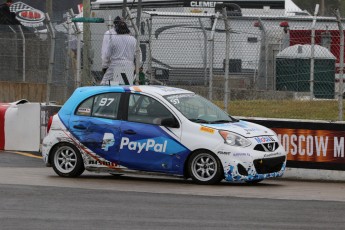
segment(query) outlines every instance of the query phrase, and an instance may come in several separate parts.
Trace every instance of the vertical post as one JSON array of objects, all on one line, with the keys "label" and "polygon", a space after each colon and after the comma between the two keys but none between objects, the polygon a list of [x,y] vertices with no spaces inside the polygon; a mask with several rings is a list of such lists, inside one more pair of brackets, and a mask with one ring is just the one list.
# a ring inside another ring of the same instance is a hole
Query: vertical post
[{"label": "vertical post", "polygon": [[65,77],[64,82],[65,80],[64,95],[64,100],[68,99],[67,98],[67,91],[68,85],[67,80],[69,79],[70,73],[70,63],[71,57],[70,59],[71,51],[71,25],[72,21],[71,20],[71,16],[69,12],[66,13],[67,17],[67,41],[68,39],[67,48],[66,56],[65,71]]},{"label": "vertical post", "polygon": [[135,67],[135,74],[136,72],[135,80],[133,81],[137,82],[139,79],[138,80],[139,73],[140,57],[140,44],[139,33],[138,28],[134,22],[132,15],[129,8],[128,7],[126,8],[127,14],[128,14],[132,25],[135,31],[136,43],[136,55],[135,60],[136,58]]},{"label": "vertical post", "polygon": [[203,34],[204,38],[204,55],[203,59],[204,71],[204,86],[207,86],[207,34],[204,26],[201,20],[201,18],[199,18],[199,23],[202,29]]},{"label": "vertical post", "polygon": [[[15,38],[14,40],[16,41],[15,44],[15,49],[17,53],[16,55],[19,56],[18,53],[18,44],[17,40],[18,42],[17,33],[10,25],[8,26],[10,29],[14,34]],[[19,65],[17,57],[15,60],[15,71],[16,69],[18,73],[19,71]]]},{"label": "vertical post", "polygon": [[229,61],[230,43],[230,28],[227,16],[227,12],[225,6],[223,9],[223,16],[225,28],[226,35],[226,39],[225,58],[225,76],[224,94],[224,109],[228,114],[228,106],[229,88]]},{"label": "vertical post", "polygon": [[[81,82],[85,84],[87,82],[91,80],[90,77],[90,67],[89,63],[90,51],[90,45],[91,37],[90,28],[90,24],[84,22],[83,25],[83,43],[84,41],[83,50],[83,63],[82,74],[82,78]],[[83,17],[88,18],[90,18],[91,13],[90,10],[90,4],[91,6],[90,0],[83,0]]]},{"label": "vertical post", "polygon": [[76,80],[76,87],[80,87],[81,85],[81,43],[82,33],[79,29],[77,32],[77,61]]},{"label": "vertical post", "polygon": [[22,80],[24,83],[26,80],[26,43],[25,36],[22,29],[21,25],[18,25],[19,29],[20,30],[23,41],[23,64],[22,62],[23,67]]},{"label": "vertical post", "polygon": [[52,1],[54,0],[46,0],[46,12],[51,16],[53,16],[53,10],[52,7],[53,9],[52,4],[53,6]]},{"label": "vertical post", "polygon": [[209,76],[209,87],[208,96],[209,100],[212,100],[213,98],[213,78],[213,71],[214,53],[214,37],[216,26],[218,20],[219,14],[219,12],[218,11],[215,15],[214,22],[212,26],[212,28],[210,37],[209,41],[211,42],[210,47],[210,54],[209,56],[210,60],[209,67],[210,71]]},{"label": "vertical post", "polygon": [[[77,24],[77,23],[74,22],[74,28],[77,35],[77,54],[76,73],[75,83],[75,87],[80,87],[81,85],[81,41],[82,33],[79,28]],[[73,19],[74,16],[75,18],[75,15],[72,8],[71,10],[70,8],[70,13]]]},{"label": "vertical post", "polygon": [[336,8],[335,13],[339,29],[340,37],[340,61],[339,65],[340,69],[339,74],[338,96],[338,119],[339,121],[343,121],[343,83],[344,77],[343,79],[344,69],[344,30],[342,25],[340,13],[338,8],[337,10]]},{"label": "vertical post", "polygon": [[314,70],[315,54],[315,28],[317,17],[317,16],[319,9],[319,4],[316,4],[313,20],[312,26],[311,30],[312,28],[311,34],[312,32],[311,39],[311,54],[310,71],[310,100],[313,100],[314,96]]},{"label": "vertical post", "polygon": [[127,0],[123,0],[122,11],[122,16],[124,19],[126,15],[127,1]]},{"label": "vertical post", "polygon": [[49,16],[46,12],[45,17],[46,15],[47,24],[47,28],[50,34],[50,54],[49,63],[47,80],[46,99],[46,105],[49,105],[50,99],[51,88],[52,80],[53,69],[54,65],[55,49],[55,32],[51,22]]},{"label": "vertical post", "polygon": [[151,14],[149,19],[147,19],[148,32],[149,36],[148,51],[148,71],[150,75],[150,84],[153,79],[152,66],[152,17]]},{"label": "vertical post", "polygon": [[[137,11],[136,24],[139,32],[140,30],[141,32],[141,22],[142,6],[142,0],[138,0]],[[139,33],[138,36],[140,35]]]}]

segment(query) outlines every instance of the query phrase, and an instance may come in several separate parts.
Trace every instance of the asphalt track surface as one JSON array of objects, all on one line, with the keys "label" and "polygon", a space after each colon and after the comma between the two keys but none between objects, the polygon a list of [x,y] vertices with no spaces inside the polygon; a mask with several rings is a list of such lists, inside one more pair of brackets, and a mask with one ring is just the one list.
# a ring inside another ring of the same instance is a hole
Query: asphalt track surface
[{"label": "asphalt track surface", "polygon": [[38,155],[0,151],[0,229],[143,229],[309,229],[345,229],[345,183],[339,182],[298,181],[283,179],[267,180],[255,185],[222,183],[218,185],[204,186],[194,184],[190,181],[177,178],[142,175],[119,175],[115,176],[107,174],[85,173],[80,178],[61,178],[54,173],[52,168],[46,168]]}]

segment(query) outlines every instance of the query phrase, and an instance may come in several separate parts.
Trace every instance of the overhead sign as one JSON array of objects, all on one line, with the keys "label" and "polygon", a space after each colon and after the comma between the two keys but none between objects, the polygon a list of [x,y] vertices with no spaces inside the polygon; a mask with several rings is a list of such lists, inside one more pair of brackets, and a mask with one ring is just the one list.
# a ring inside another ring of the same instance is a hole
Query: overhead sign
[{"label": "overhead sign", "polygon": [[41,11],[30,6],[22,2],[16,2],[11,5],[10,10],[10,11],[15,13],[16,14],[16,18],[20,21],[23,26],[30,27],[40,27],[45,25],[43,23],[45,19],[45,14]]}]

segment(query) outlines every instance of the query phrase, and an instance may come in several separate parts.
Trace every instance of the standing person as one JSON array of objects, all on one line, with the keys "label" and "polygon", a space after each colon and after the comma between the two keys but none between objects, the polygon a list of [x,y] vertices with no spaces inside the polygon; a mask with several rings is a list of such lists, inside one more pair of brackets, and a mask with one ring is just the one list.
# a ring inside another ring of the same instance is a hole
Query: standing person
[{"label": "standing person", "polygon": [[107,50],[108,52],[110,42],[112,37],[117,34],[116,29],[117,25],[122,21],[120,17],[118,16],[114,19],[113,24],[114,22],[114,28],[112,28],[106,31],[103,37],[102,47],[101,51],[102,67],[102,71],[103,75],[104,75],[108,67],[109,67],[110,61],[107,57]]},{"label": "standing person", "polygon": [[135,67],[134,63],[135,59],[136,43],[136,39],[130,35],[130,31],[127,26],[125,22],[121,21],[118,25],[116,29],[117,35],[111,37],[111,39],[109,43],[109,47],[107,51],[105,56],[105,60],[109,60],[109,64],[105,62],[102,63],[103,67],[107,68],[106,72],[103,77],[101,85],[106,85],[110,84],[115,85],[128,85],[133,83],[134,79],[134,71]]},{"label": "standing person", "polygon": [[145,85],[150,82],[149,81],[148,79],[147,79],[145,74],[143,70],[143,67],[140,67],[139,70],[139,85]]}]

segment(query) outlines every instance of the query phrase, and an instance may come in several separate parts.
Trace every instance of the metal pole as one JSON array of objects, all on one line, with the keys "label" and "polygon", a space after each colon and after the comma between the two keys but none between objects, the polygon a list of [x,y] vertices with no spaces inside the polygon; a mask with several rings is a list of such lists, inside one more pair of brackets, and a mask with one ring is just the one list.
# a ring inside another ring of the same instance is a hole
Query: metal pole
[{"label": "metal pole", "polygon": [[127,6],[126,10],[132,25],[135,31],[136,43],[136,55],[135,60],[136,58],[135,67],[135,74],[136,72],[135,80],[133,81],[138,82],[139,78],[138,79],[139,74],[140,60],[140,46],[139,33],[138,28],[134,22],[132,15],[129,8]]},{"label": "metal pole", "polygon": [[[82,33],[79,28],[77,24],[77,23],[74,22],[74,28],[76,32],[77,36],[77,55],[76,72],[75,87],[80,87],[81,85],[81,41]],[[72,8],[71,10],[70,8],[70,13],[73,19],[74,16],[75,18],[75,15]]]},{"label": "metal pole", "polygon": [[[18,53],[19,52],[18,49],[18,38],[17,33],[10,25],[8,26],[14,34],[15,38],[14,41],[15,39],[15,47],[16,55],[19,56]],[[15,68],[16,72],[19,72],[19,65],[17,57],[15,60]]]},{"label": "metal pole", "polygon": [[126,15],[127,1],[127,0],[123,0],[122,11],[122,16],[124,19]]},{"label": "metal pole", "polygon": [[26,80],[26,42],[25,38],[21,25],[18,25],[19,29],[20,30],[23,41],[23,64],[22,62],[23,67],[22,80],[24,83]]},{"label": "metal pole", "polygon": [[337,10],[336,8],[335,13],[338,24],[340,36],[340,55],[339,53],[340,58],[339,69],[340,67],[339,76],[338,95],[338,119],[339,121],[343,121],[343,83],[344,77],[343,79],[344,71],[344,30],[342,25],[340,13],[338,8]]},{"label": "metal pole", "polygon": [[[87,82],[91,81],[90,76],[90,66],[89,62],[90,52],[90,44],[91,38],[90,25],[91,24],[83,22],[83,44],[84,42],[83,49],[83,63],[82,74],[82,78],[81,82],[85,84]],[[90,0],[83,0],[83,17],[88,18],[90,18],[91,13],[90,10],[90,4],[91,6]]]},{"label": "metal pole", "polygon": [[137,43],[135,53],[135,71],[134,82],[136,82],[140,79],[138,79],[139,74],[140,60],[140,48],[139,31],[137,26],[134,22],[134,19],[131,13],[131,12],[128,7],[126,9],[127,13],[129,16],[129,20],[130,20],[132,25],[134,29],[135,37],[137,41]]},{"label": "metal pole", "polygon": [[[141,32],[141,22],[142,6],[142,0],[138,0],[137,11],[136,24],[139,32],[140,30]],[[139,37],[139,34],[138,35]]]},{"label": "metal pole", "polygon": [[53,9],[52,4],[53,6],[52,1],[54,0],[46,0],[46,12],[51,16],[53,16]]},{"label": "metal pole", "polygon": [[208,96],[209,100],[212,100],[213,96],[213,88],[213,71],[214,53],[214,35],[219,15],[219,13],[218,11],[215,15],[215,19],[213,24],[212,27],[211,33],[209,41],[211,42],[210,47],[210,56],[209,54],[210,60],[209,67],[210,71],[209,76],[209,89]]},{"label": "metal pole", "polygon": [[153,81],[152,64],[152,17],[151,14],[149,19],[147,19],[148,33],[149,33],[148,54],[148,71],[150,75],[150,84],[152,79]]},{"label": "metal pole", "polygon": [[70,63],[71,57],[70,59],[71,51],[71,43],[70,45],[71,37],[71,25],[72,21],[71,20],[71,16],[69,12],[67,12],[67,37],[68,41],[67,46],[66,58],[65,71],[66,72],[65,77],[64,98],[65,101],[67,98],[67,90],[68,82],[67,84],[70,74]]},{"label": "metal pole", "polygon": [[50,99],[51,88],[52,80],[53,69],[54,65],[55,49],[55,33],[54,29],[50,20],[49,14],[45,14],[48,25],[47,23],[47,28],[51,36],[50,47],[50,54],[48,72],[47,81],[46,100],[46,105],[49,105]]},{"label": "metal pole", "polygon": [[225,27],[226,35],[226,39],[225,58],[225,76],[224,94],[225,92],[224,99],[224,109],[227,113],[228,111],[228,106],[229,88],[229,61],[230,43],[230,28],[229,23],[227,17],[227,12],[225,6],[223,9],[223,16]]},{"label": "metal pole", "polygon": [[315,54],[315,28],[317,17],[317,16],[319,9],[319,4],[316,4],[313,20],[312,26],[311,45],[311,54],[310,71],[310,100],[313,100],[314,96],[314,70]]},{"label": "metal pole", "polygon": [[207,34],[204,26],[201,20],[201,18],[199,18],[199,23],[202,29],[202,30],[204,37],[204,55],[203,59],[204,71],[204,86],[207,86]]}]

